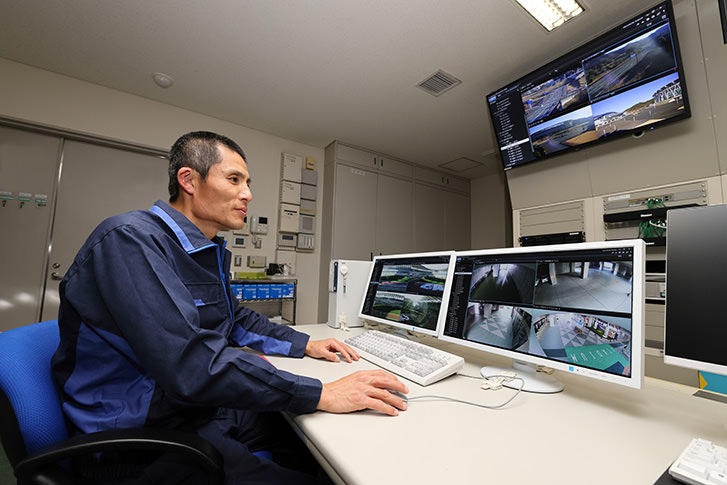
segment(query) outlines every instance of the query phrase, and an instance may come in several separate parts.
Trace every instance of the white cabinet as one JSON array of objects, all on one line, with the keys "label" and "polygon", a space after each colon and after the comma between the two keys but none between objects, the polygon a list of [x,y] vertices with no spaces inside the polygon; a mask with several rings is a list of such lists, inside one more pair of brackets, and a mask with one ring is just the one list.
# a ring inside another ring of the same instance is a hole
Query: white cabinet
[{"label": "white cabinet", "polygon": [[370,152],[338,143],[332,145],[335,152],[335,160],[349,164],[357,165],[364,169],[371,170],[381,173],[385,173],[405,178],[411,178],[413,175],[413,166],[406,162],[398,160],[394,158]]},{"label": "white cabinet", "polygon": [[445,204],[445,220],[444,224],[445,244],[444,248],[450,248],[456,250],[465,250],[472,249],[471,242],[471,207],[469,195],[451,192],[444,196]]},{"label": "white cabinet", "polygon": [[470,181],[466,179],[442,172],[437,171],[422,167],[416,167],[415,172],[415,176],[416,180],[422,182],[450,190],[469,194],[470,190]]},{"label": "white cabinet", "polygon": [[331,259],[369,260],[376,245],[376,235],[375,231],[377,212],[376,206],[377,200],[378,174],[370,171],[341,164],[335,164],[334,169],[335,192],[333,198],[331,233]]},{"label": "white cabinet", "polygon": [[322,239],[321,243],[322,259],[327,262],[333,259],[369,260],[373,255],[470,248],[470,226],[469,181],[359,148],[335,142],[326,148]]},{"label": "white cabinet", "polygon": [[416,243],[415,250],[419,252],[441,250],[462,250],[471,249],[470,192],[470,184],[469,180],[423,167],[416,167],[415,172],[416,181],[415,186],[415,227]]},{"label": "white cabinet", "polygon": [[402,179],[341,163],[335,163],[332,170],[335,185],[332,199],[331,250],[331,259],[370,260],[373,255],[413,251],[413,184],[411,180]]},{"label": "white cabinet", "polygon": [[470,199],[468,195],[446,190],[433,186],[417,182],[415,186],[415,230],[416,240],[415,251],[420,252],[443,250],[464,250],[471,249],[470,236]]},{"label": "white cabinet", "polygon": [[414,247],[413,186],[411,181],[385,175],[378,174],[376,242],[375,249],[376,254],[393,254],[411,252]]}]

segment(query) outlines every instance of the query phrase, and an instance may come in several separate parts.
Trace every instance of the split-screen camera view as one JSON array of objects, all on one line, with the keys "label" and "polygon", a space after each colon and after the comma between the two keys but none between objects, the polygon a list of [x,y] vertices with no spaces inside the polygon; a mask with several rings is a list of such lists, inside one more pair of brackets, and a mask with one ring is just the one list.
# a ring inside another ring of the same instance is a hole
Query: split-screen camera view
[{"label": "split-screen camera view", "polygon": [[631,345],[632,263],[623,261],[572,261],[504,264],[481,264],[473,269],[464,333],[466,339],[472,341],[597,369],[620,375],[630,375]]},{"label": "split-screen camera view", "polygon": [[399,265],[392,264],[384,266],[374,300],[373,307],[373,314],[381,318],[435,331],[442,300],[447,274],[448,264],[435,263],[412,265],[405,264]]}]

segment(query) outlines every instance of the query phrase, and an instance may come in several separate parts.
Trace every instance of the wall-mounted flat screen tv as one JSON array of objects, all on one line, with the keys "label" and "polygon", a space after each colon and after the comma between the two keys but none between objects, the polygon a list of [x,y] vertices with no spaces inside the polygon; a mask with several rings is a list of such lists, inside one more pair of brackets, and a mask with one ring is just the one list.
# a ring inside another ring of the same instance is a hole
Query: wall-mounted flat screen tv
[{"label": "wall-mounted flat screen tv", "polygon": [[508,169],[628,134],[637,134],[664,124],[689,117],[690,112],[671,1],[658,4],[597,38],[487,96],[487,100],[504,167]]}]

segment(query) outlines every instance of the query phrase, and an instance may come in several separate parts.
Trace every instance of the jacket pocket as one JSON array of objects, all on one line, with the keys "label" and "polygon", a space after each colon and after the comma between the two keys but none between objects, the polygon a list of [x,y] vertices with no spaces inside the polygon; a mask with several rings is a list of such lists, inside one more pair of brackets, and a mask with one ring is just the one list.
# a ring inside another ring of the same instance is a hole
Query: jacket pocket
[{"label": "jacket pocket", "polygon": [[214,281],[210,283],[186,283],[185,285],[189,292],[199,313],[200,325],[202,328],[213,329],[221,326],[228,316],[228,311],[226,301],[220,285]]}]

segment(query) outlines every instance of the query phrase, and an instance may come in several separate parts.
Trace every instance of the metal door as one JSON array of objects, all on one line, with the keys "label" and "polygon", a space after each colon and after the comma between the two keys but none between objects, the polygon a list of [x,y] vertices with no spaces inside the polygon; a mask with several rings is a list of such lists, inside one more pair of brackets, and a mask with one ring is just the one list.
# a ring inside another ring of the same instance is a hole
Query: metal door
[{"label": "metal door", "polygon": [[60,148],[60,138],[6,127],[0,127],[0,332],[38,321],[48,250],[49,230],[52,217],[52,198]]},{"label": "metal door", "polygon": [[46,288],[42,311],[42,320],[56,318],[59,304],[58,285],[79,249],[90,233],[102,220],[113,215],[135,209],[148,209],[157,199],[168,200],[167,160],[157,156],[75,141],[66,141],[64,145],[48,269],[46,277]]}]

